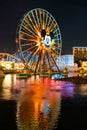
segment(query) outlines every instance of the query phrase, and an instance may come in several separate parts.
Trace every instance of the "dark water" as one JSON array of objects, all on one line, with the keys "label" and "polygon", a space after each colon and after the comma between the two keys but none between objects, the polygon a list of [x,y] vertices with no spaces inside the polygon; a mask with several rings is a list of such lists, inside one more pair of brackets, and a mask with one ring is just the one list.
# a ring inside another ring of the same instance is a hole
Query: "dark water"
[{"label": "dark water", "polygon": [[38,76],[36,77],[32,77],[26,80],[22,79],[16,79],[16,75],[6,75],[4,80],[1,82],[0,80],[0,130],[58,130],[80,130],[87,129],[87,84],[75,84],[70,82],[56,81],[49,78],[42,78]]}]

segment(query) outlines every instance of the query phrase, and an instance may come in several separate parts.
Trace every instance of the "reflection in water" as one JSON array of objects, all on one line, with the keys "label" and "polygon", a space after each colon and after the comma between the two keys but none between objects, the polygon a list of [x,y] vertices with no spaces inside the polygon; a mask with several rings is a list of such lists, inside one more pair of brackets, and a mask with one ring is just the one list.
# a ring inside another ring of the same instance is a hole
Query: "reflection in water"
[{"label": "reflection in water", "polygon": [[67,97],[71,98],[70,97],[72,98],[73,97],[75,92],[74,91],[76,85],[74,83],[70,82],[65,82],[61,81],[60,84],[62,88],[62,91],[61,96],[64,98],[69,98]]},{"label": "reflection in water", "polygon": [[0,86],[0,91],[1,89],[0,94],[0,99],[11,99],[12,94],[10,92],[10,88],[12,85],[14,81],[15,80],[14,75],[7,74],[6,76],[5,74],[5,78],[3,80],[2,84]]},{"label": "reflection in water", "polygon": [[[10,75],[6,74],[4,79],[2,83],[1,81],[0,88],[0,99],[2,102],[4,98],[5,99],[4,102],[6,102],[6,100],[9,100],[9,102],[14,101],[18,102],[17,103],[17,108],[16,119],[18,130],[52,130],[57,125],[56,122],[59,123],[58,119],[59,119],[60,114],[61,104],[61,99],[63,99],[66,101],[68,101],[68,96],[70,101],[75,97],[73,96],[77,94],[81,96],[87,95],[87,84],[81,84],[77,85],[73,83],[69,82],[59,81],[50,79],[52,78],[42,78],[38,76],[35,77],[33,76],[26,80],[22,79],[16,79],[16,75],[12,74]],[[70,114],[68,115],[70,115],[69,119],[72,118]],[[6,108],[5,106],[5,110],[6,112]],[[4,114],[4,109],[3,112]],[[65,98],[67,99],[64,99]],[[65,108],[64,109],[65,111]],[[2,114],[2,111],[1,112]],[[66,111],[65,112],[66,114]]]},{"label": "reflection in water", "polygon": [[60,107],[61,99],[60,92],[52,91],[49,90],[49,85],[51,84],[52,80],[47,78],[46,77],[43,81],[43,78],[38,79],[38,78],[35,80],[31,78],[26,83],[26,87],[23,94],[21,98],[18,102],[17,107],[17,119],[18,129],[21,130],[52,130],[55,125],[56,125],[56,120],[57,122],[60,111]]},{"label": "reflection in water", "polygon": [[22,80],[16,79],[16,75],[14,74],[6,74],[5,77],[0,85],[0,99],[5,99],[9,100],[18,98],[17,95],[18,94],[21,92],[21,88],[24,87],[25,81],[26,80]]},{"label": "reflection in water", "polygon": [[81,95],[87,95],[87,84],[81,84],[80,88],[79,86],[79,91]]},{"label": "reflection in water", "polygon": [[16,76],[15,75],[7,74],[7,76],[6,74],[2,84],[3,88],[9,88],[15,84],[16,80]]},{"label": "reflection in water", "polygon": [[[33,91],[37,91],[39,93],[41,91],[43,92],[40,94],[44,94],[44,92],[48,92],[48,90],[52,92],[61,92],[61,95],[64,97],[73,97],[74,93],[75,93],[75,89],[74,89],[76,85],[74,83],[61,81],[56,81],[49,78],[41,78],[38,76],[35,77],[33,76],[30,78],[26,80],[24,79],[16,79],[16,75],[14,74],[9,74],[5,75],[4,81],[3,79],[0,85],[0,98],[3,99],[3,98],[6,99],[18,99],[20,95],[21,96],[23,94],[25,87],[27,91],[26,93],[28,93],[29,90],[30,92],[31,87]],[[83,88],[84,85],[80,85],[82,86],[79,86],[79,88]]]}]

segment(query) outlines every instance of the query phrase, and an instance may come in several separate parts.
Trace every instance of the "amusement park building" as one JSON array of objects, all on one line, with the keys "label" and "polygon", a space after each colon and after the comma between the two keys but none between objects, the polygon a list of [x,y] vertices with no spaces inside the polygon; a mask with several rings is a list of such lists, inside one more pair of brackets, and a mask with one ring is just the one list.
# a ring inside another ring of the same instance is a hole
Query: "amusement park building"
[{"label": "amusement park building", "polygon": [[78,62],[79,60],[83,61],[87,61],[87,47],[73,47],[73,52],[74,58],[74,62]]},{"label": "amusement park building", "polygon": [[74,58],[74,62],[77,62],[79,66],[80,67],[87,71],[87,47],[73,47],[73,52]]},{"label": "amusement park building", "polygon": [[78,67],[76,63],[74,63],[74,55],[70,54],[68,55],[62,55],[57,59],[57,63],[60,70],[64,70],[64,68],[66,68],[70,71],[77,71],[78,69]]}]

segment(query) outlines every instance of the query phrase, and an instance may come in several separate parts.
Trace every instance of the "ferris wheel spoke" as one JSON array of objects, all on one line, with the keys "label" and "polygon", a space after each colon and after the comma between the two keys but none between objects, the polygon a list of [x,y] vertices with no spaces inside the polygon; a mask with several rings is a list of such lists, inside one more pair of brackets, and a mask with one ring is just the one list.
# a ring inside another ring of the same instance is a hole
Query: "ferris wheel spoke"
[{"label": "ferris wheel spoke", "polygon": [[47,71],[48,68],[46,59],[46,55],[43,54],[42,56],[43,64],[43,72]]},{"label": "ferris wheel spoke", "polygon": [[[51,22],[51,17],[49,17],[48,21],[48,25],[49,29],[50,29],[50,25],[52,21]],[[50,30],[50,31],[51,31],[52,30]]]},{"label": "ferris wheel spoke", "polygon": [[26,52],[30,51],[35,48],[37,47],[35,46],[33,46],[25,50],[22,50],[22,52]]},{"label": "ferris wheel spoke", "polygon": [[31,62],[33,55],[33,53],[31,53],[27,58],[26,56],[27,62]]},{"label": "ferris wheel spoke", "polygon": [[29,24],[28,24],[31,30],[32,30],[31,32],[33,35],[33,32],[36,36],[36,38],[38,34],[38,30],[35,25],[33,21],[30,16],[27,15]]},{"label": "ferris wheel spoke", "polygon": [[35,67],[36,59],[36,55],[34,55],[33,59],[31,60],[33,60],[31,64],[31,68],[34,68]]},{"label": "ferris wheel spoke", "polygon": [[50,30],[51,33],[52,31],[52,26],[51,28],[52,25],[50,24],[53,24],[52,18],[50,16],[48,26]]},{"label": "ferris wheel spoke", "polygon": [[60,34],[56,34],[58,33],[54,34],[55,35],[53,36],[58,38],[59,35],[60,37]]},{"label": "ferris wheel spoke", "polygon": [[38,10],[35,10],[36,16],[36,18],[38,30],[40,30],[40,25],[38,15]]},{"label": "ferris wheel spoke", "polygon": [[58,57],[60,53],[58,46],[55,51],[53,50],[52,49],[52,53],[54,53],[56,57]]},{"label": "ferris wheel spoke", "polygon": [[54,35],[58,30],[57,28],[53,30]]},{"label": "ferris wheel spoke", "polygon": [[[29,27],[33,32],[34,33],[35,33],[36,35],[37,29],[32,26],[32,24],[35,25],[31,22],[29,21],[31,20],[27,20],[25,17],[25,21],[28,25]],[[27,21],[28,21],[29,22],[27,22]]]},{"label": "ferris wheel spoke", "polygon": [[33,44],[37,43],[37,39],[32,39],[34,38],[29,39],[25,38],[20,38],[21,41],[25,41],[29,43],[27,44]]},{"label": "ferris wheel spoke", "polygon": [[41,15],[41,10],[39,11],[40,15],[39,13],[40,17],[39,21],[40,19],[40,29],[41,27],[42,22]]},{"label": "ferris wheel spoke", "polygon": [[37,39],[33,39],[31,38],[27,40],[30,42],[32,42],[37,44]]},{"label": "ferris wheel spoke", "polygon": [[53,54],[50,54],[51,58],[53,61],[56,67],[59,72],[60,73],[61,73],[59,68],[56,63],[53,56],[51,55]]},{"label": "ferris wheel spoke", "polygon": [[[36,38],[32,35],[23,31],[20,31],[20,34],[24,34],[24,38],[25,37],[27,36],[29,39],[30,37],[34,39]],[[23,37],[19,36],[20,39]]]},{"label": "ferris wheel spoke", "polygon": [[56,24],[54,20],[53,19],[50,25],[50,30],[54,31],[52,30],[55,28]]},{"label": "ferris wheel spoke", "polygon": [[37,39],[32,39],[34,38],[30,39],[24,38],[20,38],[21,41],[25,41],[29,43],[27,44],[33,44],[31,45],[37,44]]},{"label": "ferris wheel spoke", "polygon": [[45,29],[45,24],[44,20],[45,12],[46,11],[42,10],[42,29]]},{"label": "ferris wheel spoke", "polygon": [[38,65],[39,65],[40,60],[41,50],[38,55],[38,61],[37,61],[35,69],[35,73],[36,73]]},{"label": "ferris wheel spoke", "polygon": [[34,55],[38,55],[40,51],[38,47],[34,53]]},{"label": "ferris wheel spoke", "polygon": [[50,21],[49,26],[51,31],[52,26],[54,22],[54,21],[52,17],[50,17]]},{"label": "ferris wheel spoke", "polygon": [[[34,23],[37,33],[39,30],[38,25],[34,15],[34,11],[30,14],[32,14],[33,21],[36,23]],[[36,10],[35,13],[36,15]]]},{"label": "ferris wheel spoke", "polygon": [[22,25],[23,28],[21,29],[25,30],[23,31],[29,34],[30,32],[32,36],[33,35],[35,37],[37,37],[37,35],[34,30],[33,32],[31,28],[29,28],[29,29],[25,26]]},{"label": "ferris wheel spoke", "polygon": [[25,46],[29,46],[29,44],[21,44],[21,47]]},{"label": "ferris wheel spoke", "polygon": [[37,49],[34,53],[34,55],[37,55],[39,51],[39,49]]},{"label": "ferris wheel spoke", "polygon": [[[54,38],[53,41],[54,39],[55,43],[57,43],[59,39],[60,38]],[[55,36],[54,35],[54,37],[55,37]]]},{"label": "ferris wheel spoke", "polygon": [[47,27],[47,14],[45,12],[45,30]]},{"label": "ferris wheel spoke", "polygon": [[19,36],[20,39],[24,37],[26,37],[31,38],[29,37],[34,38],[36,38],[34,36],[30,34],[23,31],[20,31],[20,33],[24,35],[23,37]]},{"label": "ferris wheel spoke", "polygon": [[39,60],[38,60],[36,65],[34,73],[36,73],[39,62]]},{"label": "ferris wheel spoke", "polygon": [[36,50],[36,47],[30,54],[26,56],[27,61],[28,63],[31,59],[33,55]]},{"label": "ferris wheel spoke", "polygon": [[[40,37],[40,32],[39,29],[40,31],[39,22],[38,23],[38,27],[36,28],[35,24],[34,24],[32,19],[31,18],[30,16],[29,18],[33,27],[35,31],[36,33],[37,31],[37,33]],[[37,21],[38,19],[38,14],[37,16]]]},{"label": "ferris wheel spoke", "polygon": [[46,23],[47,25],[46,20],[46,11],[44,14],[44,26],[46,30],[46,25],[47,27]]},{"label": "ferris wheel spoke", "polygon": [[[39,64],[41,55],[39,50],[36,50],[33,54],[35,57],[39,56],[39,57],[38,61],[39,59],[38,63],[37,67]],[[37,69],[37,68],[36,67],[36,69]]]},{"label": "ferris wheel spoke", "polygon": [[40,12],[40,27],[42,31],[43,19],[43,10],[38,11]]},{"label": "ferris wheel spoke", "polygon": [[44,25],[43,27],[44,23],[44,14],[45,14],[44,10],[41,9],[41,11],[39,8],[38,19],[40,31],[40,33],[43,28],[44,30]]},{"label": "ferris wheel spoke", "polygon": [[39,8],[37,12],[37,16],[39,28],[40,32],[41,30],[41,20],[40,16],[41,18],[40,14],[40,10]]},{"label": "ferris wheel spoke", "polygon": [[21,29],[24,29],[25,33],[27,31],[29,33],[30,33],[35,37],[37,37],[37,35],[34,30],[34,32],[30,29],[32,28],[28,29],[26,26],[22,25],[23,28]]},{"label": "ferris wheel spoke", "polygon": [[48,62],[50,70],[51,70],[51,66],[49,57],[49,53],[47,52],[46,51],[47,54],[46,55]]},{"label": "ferris wheel spoke", "polygon": [[46,15],[46,29],[48,26],[48,20],[49,22],[48,12]]},{"label": "ferris wheel spoke", "polygon": [[27,62],[28,65],[29,62],[29,58],[31,61],[32,56],[33,55],[26,57],[25,58]]},{"label": "ferris wheel spoke", "polygon": [[21,47],[25,46],[29,46],[37,44],[35,43],[28,43],[26,44],[21,44]]}]

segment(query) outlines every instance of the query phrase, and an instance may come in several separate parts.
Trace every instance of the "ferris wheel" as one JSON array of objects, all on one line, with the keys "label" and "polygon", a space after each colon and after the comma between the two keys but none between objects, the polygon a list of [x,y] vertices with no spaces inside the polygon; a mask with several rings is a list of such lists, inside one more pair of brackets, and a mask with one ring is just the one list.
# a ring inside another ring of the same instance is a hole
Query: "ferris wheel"
[{"label": "ferris wheel", "polygon": [[48,70],[52,70],[53,67],[57,69],[59,72],[58,64],[57,66],[56,60],[59,56],[61,54],[62,42],[60,30],[58,25],[56,21],[52,15],[47,11],[43,9],[39,8],[35,8],[37,9],[33,9],[26,13],[20,21],[19,25],[18,26],[16,37],[16,44],[18,48],[18,51],[21,53],[23,61],[27,64],[29,68],[33,70],[35,72],[41,71],[42,70],[46,71]]}]

